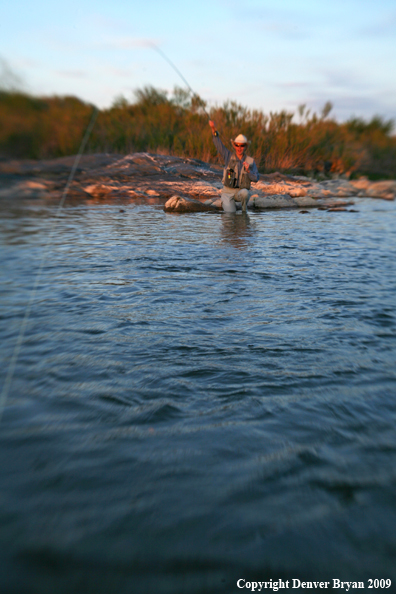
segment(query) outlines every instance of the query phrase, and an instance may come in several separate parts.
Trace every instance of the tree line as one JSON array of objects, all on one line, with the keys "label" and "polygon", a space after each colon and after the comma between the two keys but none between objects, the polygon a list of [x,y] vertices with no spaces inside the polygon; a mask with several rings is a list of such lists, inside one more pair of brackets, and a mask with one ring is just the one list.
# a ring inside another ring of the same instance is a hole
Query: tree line
[{"label": "tree line", "polygon": [[[249,152],[255,159],[261,172],[278,171],[295,174],[345,174],[351,176],[367,175],[371,179],[396,177],[396,137],[392,135],[394,122],[375,115],[370,121],[354,117],[340,124],[331,115],[332,104],[328,101],[319,115],[301,105],[295,114],[284,110],[267,114],[260,110],[250,109],[234,101],[227,101],[222,106],[209,108],[201,98],[176,87],[172,94],[152,87],[136,90],[133,102],[119,96],[111,107],[100,111],[86,149],[90,153],[107,152],[123,154],[134,152],[151,152],[198,159],[209,162],[216,162],[218,158],[213,144],[205,110],[216,123],[225,144],[242,131],[251,141]],[[75,97],[37,97],[18,91],[0,89],[0,157],[40,159],[71,155],[77,152],[92,114],[93,106]]]}]

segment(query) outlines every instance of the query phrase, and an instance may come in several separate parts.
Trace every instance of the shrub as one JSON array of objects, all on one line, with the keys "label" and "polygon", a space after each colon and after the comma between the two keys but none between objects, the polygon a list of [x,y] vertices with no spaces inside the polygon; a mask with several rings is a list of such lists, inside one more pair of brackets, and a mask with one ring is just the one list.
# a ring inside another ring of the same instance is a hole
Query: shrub
[{"label": "shrub", "polygon": [[[364,174],[374,178],[395,176],[396,167],[396,139],[392,134],[394,122],[377,116],[368,121],[356,117],[342,124],[329,117],[332,107],[330,102],[326,103],[320,115],[311,112],[303,105],[299,107],[296,114],[285,111],[264,113],[260,110],[251,110],[233,101],[227,101],[222,106],[212,108],[209,114],[219,128],[224,144],[241,132],[251,139],[249,150],[263,172],[279,171],[302,174],[313,173],[328,173],[356,175]],[[165,91],[150,86],[136,91],[134,103],[119,96],[110,108],[101,110],[88,143],[87,152],[114,152],[124,154],[135,152],[157,152],[214,162],[218,160],[207,121],[207,104],[198,96],[191,97],[185,89],[175,88],[171,96]],[[0,91],[0,156],[22,158],[50,158],[77,153],[94,107],[75,97],[34,97],[17,91]]]}]

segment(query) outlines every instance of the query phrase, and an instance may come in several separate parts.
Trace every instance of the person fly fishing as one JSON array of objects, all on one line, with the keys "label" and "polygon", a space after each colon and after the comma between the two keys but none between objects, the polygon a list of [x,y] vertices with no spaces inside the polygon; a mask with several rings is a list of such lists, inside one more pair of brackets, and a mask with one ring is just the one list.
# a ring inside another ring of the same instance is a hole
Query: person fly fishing
[{"label": "person fly fishing", "polygon": [[251,182],[257,182],[259,178],[259,173],[253,158],[246,155],[248,140],[244,135],[240,134],[231,142],[236,152],[233,153],[225,147],[220,138],[213,121],[209,119],[209,124],[211,128],[213,137],[213,141],[218,152],[224,161],[225,165],[222,181],[223,185],[221,193],[221,200],[224,211],[228,213],[236,213],[236,208],[235,201],[242,202],[242,211],[246,211],[248,201]]}]

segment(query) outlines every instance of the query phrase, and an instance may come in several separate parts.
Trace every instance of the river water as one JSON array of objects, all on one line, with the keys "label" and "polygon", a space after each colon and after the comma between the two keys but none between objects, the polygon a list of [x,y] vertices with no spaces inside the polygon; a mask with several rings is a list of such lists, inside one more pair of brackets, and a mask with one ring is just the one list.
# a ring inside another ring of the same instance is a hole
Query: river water
[{"label": "river water", "polygon": [[204,214],[166,215],[160,206],[121,202],[67,203],[55,228],[55,202],[3,200],[0,206],[1,248],[1,385],[41,263],[42,271],[0,426],[0,590],[3,594],[138,593],[182,594],[243,592],[236,580],[363,580],[394,579],[390,592],[396,592],[396,311],[396,202],[362,199],[353,207],[359,212],[273,211],[231,215]]}]

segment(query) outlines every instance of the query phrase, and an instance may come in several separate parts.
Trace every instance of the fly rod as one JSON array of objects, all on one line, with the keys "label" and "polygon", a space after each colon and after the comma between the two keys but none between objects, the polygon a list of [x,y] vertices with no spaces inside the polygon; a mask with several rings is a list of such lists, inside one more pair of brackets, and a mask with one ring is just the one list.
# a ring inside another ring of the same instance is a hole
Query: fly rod
[{"label": "fly rod", "polygon": [[[150,46],[162,56],[165,61],[169,64],[180,77],[183,81],[191,93],[193,97],[195,97],[199,98],[199,96],[195,93],[190,85],[186,79],[180,71],[175,65],[157,45],[151,43]],[[211,119],[204,106],[203,104],[202,106],[203,110],[205,113],[209,121]]]},{"label": "fly rod", "polygon": [[[153,43],[149,43],[149,46],[154,50],[161,55],[163,59],[167,62],[183,81],[189,90],[192,96],[199,98],[199,95],[194,92],[194,91],[184,76],[176,66],[170,59],[157,45]],[[204,105],[202,105],[203,110],[209,121],[211,121],[211,118],[206,110]],[[218,131],[219,136],[224,139]]]}]

